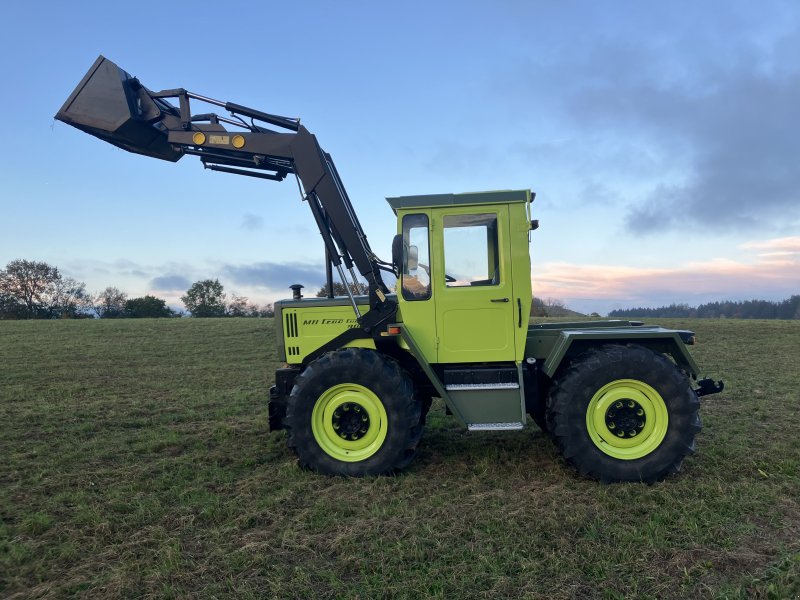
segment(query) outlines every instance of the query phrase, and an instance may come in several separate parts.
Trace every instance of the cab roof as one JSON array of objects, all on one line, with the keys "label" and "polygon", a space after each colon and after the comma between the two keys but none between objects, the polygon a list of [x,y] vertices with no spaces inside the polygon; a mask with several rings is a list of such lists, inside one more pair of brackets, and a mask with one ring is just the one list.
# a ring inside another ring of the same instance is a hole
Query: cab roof
[{"label": "cab roof", "polygon": [[395,213],[400,209],[451,206],[457,206],[479,204],[529,202],[532,195],[529,189],[522,190],[506,190],[450,194],[439,194],[393,197],[385,198]]}]

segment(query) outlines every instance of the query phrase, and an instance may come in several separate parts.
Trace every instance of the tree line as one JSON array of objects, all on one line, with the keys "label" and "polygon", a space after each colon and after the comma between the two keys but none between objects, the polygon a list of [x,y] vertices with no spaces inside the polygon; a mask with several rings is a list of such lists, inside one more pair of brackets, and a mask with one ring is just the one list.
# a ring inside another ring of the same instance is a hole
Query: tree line
[{"label": "tree line", "polygon": [[619,309],[609,312],[609,317],[644,317],[667,318],[728,318],[751,319],[800,319],[800,295],[794,295],[782,301],[751,300],[745,301],[730,301],[712,302],[693,307],[687,304],[676,304],[655,308],[641,308]]},{"label": "tree line", "polygon": [[[150,295],[130,298],[126,293],[115,287],[108,287],[98,293],[87,292],[85,283],[63,275],[57,267],[44,262],[19,259],[10,262],[0,272],[0,319],[119,318],[156,318],[179,317],[183,314],[167,306],[166,300]],[[196,281],[181,299],[187,312],[194,317],[274,317],[272,304],[260,306],[249,301],[246,297],[232,294],[229,299],[218,279]]]},{"label": "tree line", "polygon": [[[169,308],[164,299],[149,295],[131,298],[117,287],[110,286],[99,292],[91,293],[87,291],[85,283],[63,276],[57,267],[44,262],[20,259],[9,262],[0,273],[0,319],[115,318],[158,318],[179,317],[186,313]],[[205,279],[193,283],[181,299],[187,313],[193,317],[274,317],[273,304],[258,305],[235,293],[228,296],[218,279]],[[561,300],[533,298],[530,316],[562,316],[570,313]],[[369,289],[363,281],[349,284],[352,295],[366,295]],[[347,296],[347,289],[342,283],[334,282],[334,296]],[[316,297],[326,297],[328,291],[326,283],[316,293]]]}]

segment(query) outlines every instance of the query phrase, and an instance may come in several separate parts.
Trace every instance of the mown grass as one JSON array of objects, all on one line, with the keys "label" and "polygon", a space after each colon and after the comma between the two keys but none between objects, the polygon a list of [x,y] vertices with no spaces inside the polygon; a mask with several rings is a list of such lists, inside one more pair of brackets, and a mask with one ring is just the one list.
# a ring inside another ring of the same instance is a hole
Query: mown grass
[{"label": "mown grass", "polygon": [[800,374],[800,322],[659,320],[662,324],[695,329],[700,342],[692,352],[708,372],[727,381],[726,392],[705,400],[698,454],[686,461],[683,473],[657,485],[601,485],[574,474],[535,426],[514,434],[466,434],[436,406],[417,457],[408,470],[397,477],[334,479],[299,470],[285,444],[285,433],[268,434],[265,403],[275,364],[273,321],[253,319],[0,322],[0,597],[87,597],[400,598],[433,597],[662,598],[666,597],[787,598],[800,596]]}]

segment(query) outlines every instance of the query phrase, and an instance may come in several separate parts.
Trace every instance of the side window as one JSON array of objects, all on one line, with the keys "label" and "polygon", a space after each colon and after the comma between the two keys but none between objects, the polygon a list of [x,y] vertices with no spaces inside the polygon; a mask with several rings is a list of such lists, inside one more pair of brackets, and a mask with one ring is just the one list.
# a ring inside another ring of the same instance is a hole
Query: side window
[{"label": "side window", "polygon": [[414,214],[403,217],[403,267],[401,275],[402,293],[405,300],[428,300],[431,296],[428,221],[428,217],[423,214]]},{"label": "side window", "polygon": [[444,235],[445,281],[447,287],[485,286],[498,285],[500,281],[498,246],[498,223],[496,214],[476,214],[472,215],[445,215],[443,221]]}]

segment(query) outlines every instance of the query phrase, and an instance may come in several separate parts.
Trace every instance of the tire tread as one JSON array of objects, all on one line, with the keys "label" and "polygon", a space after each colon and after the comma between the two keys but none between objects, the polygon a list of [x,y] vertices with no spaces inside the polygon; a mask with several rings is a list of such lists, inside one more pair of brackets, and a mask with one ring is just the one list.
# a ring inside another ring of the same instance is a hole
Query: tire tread
[{"label": "tire tread", "polygon": [[[394,359],[372,350],[361,348],[346,348],[327,353],[310,363],[298,377],[288,399],[286,417],[287,445],[297,456],[300,467],[331,475],[360,476],[390,474],[406,467],[412,460],[423,433],[422,418],[422,403],[415,397],[413,381]],[[383,446],[373,455],[359,462],[342,462],[324,452],[314,438],[310,423],[313,407],[320,393],[334,385],[346,382],[358,383],[370,389],[381,399],[389,419],[389,430]]]},{"label": "tire tread", "polygon": [[[695,436],[702,429],[698,411],[700,403],[685,374],[665,356],[635,344],[607,344],[587,351],[564,366],[556,376],[547,399],[545,418],[553,439],[565,460],[576,468],[581,474],[604,482],[633,481],[653,483],[680,471],[684,458],[695,451]],[[624,378],[641,379],[658,389],[668,406],[670,421],[665,439],[653,452],[642,458],[631,460],[620,460],[605,454],[592,442],[586,430],[585,416],[589,401],[599,388],[610,381]],[[627,378],[618,374],[631,373]],[[673,392],[665,396],[665,390]]]}]

